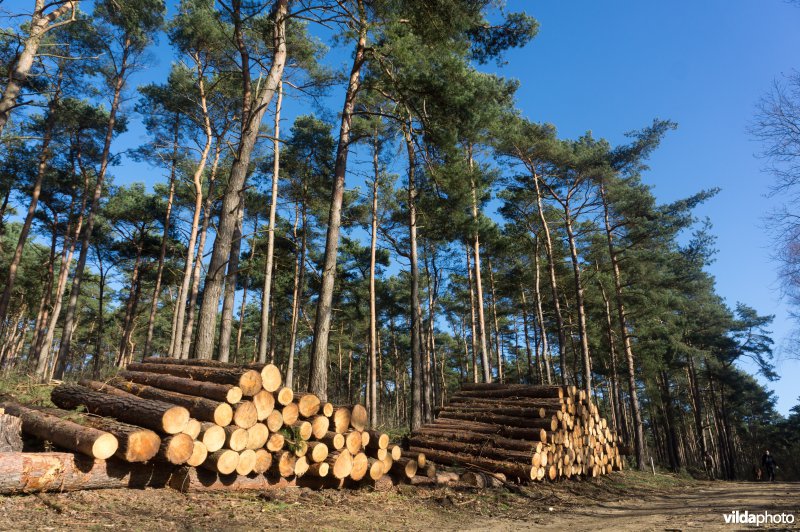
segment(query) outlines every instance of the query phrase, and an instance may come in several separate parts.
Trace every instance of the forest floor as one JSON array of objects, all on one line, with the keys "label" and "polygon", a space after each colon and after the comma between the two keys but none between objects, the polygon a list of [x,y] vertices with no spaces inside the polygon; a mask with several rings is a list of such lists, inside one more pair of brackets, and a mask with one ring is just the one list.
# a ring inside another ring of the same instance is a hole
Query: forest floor
[{"label": "forest floor", "polygon": [[0,530],[108,530],[260,530],[277,528],[295,530],[613,530],[620,531],[714,529],[740,530],[748,526],[725,524],[723,515],[735,510],[754,512],[791,513],[800,522],[800,483],[706,482],[663,474],[626,472],[591,481],[568,481],[530,486],[518,493],[503,489],[480,490],[461,488],[419,488],[400,486],[389,492],[290,489],[267,493],[206,493],[184,494],[170,490],[110,490],[0,497]]}]

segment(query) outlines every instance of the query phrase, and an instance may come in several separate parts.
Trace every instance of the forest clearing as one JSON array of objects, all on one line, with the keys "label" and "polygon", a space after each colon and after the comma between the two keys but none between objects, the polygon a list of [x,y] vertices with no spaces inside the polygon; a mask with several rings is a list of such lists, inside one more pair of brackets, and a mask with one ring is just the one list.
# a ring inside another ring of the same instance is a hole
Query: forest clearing
[{"label": "forest clearing", "polygon": [[[792,383],[800,379],[800,88],[796,49],[800,49],[800,0],[764,0],[763,8],[741,0],[734,8],[704,2],[669,10],[659,3],[536,3],[512,0],[0,0],[0,386],[0,527],[69,527],[262,528],[279,522],[291,528],[485,528],[657,529],[725,526],[740,511],[800,511],[800,399]],[[747,41],[708,37],[709,26],[724,35],[754,35]],[[9,517],[29,503],[24,522]]]}]

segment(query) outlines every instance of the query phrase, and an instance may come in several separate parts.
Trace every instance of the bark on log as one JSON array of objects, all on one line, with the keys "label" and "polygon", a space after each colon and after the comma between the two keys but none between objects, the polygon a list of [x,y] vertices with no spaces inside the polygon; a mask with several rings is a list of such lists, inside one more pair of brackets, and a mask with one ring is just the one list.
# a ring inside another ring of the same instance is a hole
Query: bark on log
[{"label": "bark on log", "polygon": [[23,445],[21,434],[22,421],[18,417],[8,414],[2,413],[2,408],[0,408],[0,452],[18,452],[22,451]]},{"label": "bark on log", "polygon": [[329,451],[328,447],[325,443],[317,441],[313,441],[308,443],[308,456],[310,457],[311,461],[316,463],[323,462],[327,458]]},{"label": "bark on log", "polygon": [[410,445],[415,447],[435,449],[455,453],[464,453],[479,457],[484,457],[496,460],[525,464],[530,464],[534,454],[532,450],[527,452],[503,449],[494,447],[489,445],[464,443],[450,440],[430,437],[417,436],[410,439]]},{"label": "bark on log", "polygon": [[364,431],[368,425],[368,414],[365,407],[359,404],[344,407],[350,411],[350,426],[357,431]]},{"label": "bark on log", "polygon": [[496,394],[490,396],[497,397],[517,396],[526,397],[553,398],[561,399],[565,396],[564,389],[559,386],[536,386],[523,384],[483,383],[464,383],[461,387],[461,391],[456,394],[464,392],[487,394]]},{"label": "bark on log", "polygon": [[159,451],[155,459],[167,462],[174,465],[180,465],[185,463],[191,456],[193,452],[193,440],[186,434],[181,433],[163,438],[161,444]]},{"label": "bark on log", "polygon": [[415,476],[417,472],[418,466],[416,460],[413,460],[404,458],[400,458],[399,460],[393,462],[391,472],[402,477],[411,478]]},{"label": "bark on log", "polygon": [[117,438],[118,442],[117,452],[113,455],[118,459],[128,462],[145,462],[153,458],[158,451],[161,444],[161,439],[158,434],[148,429],[118,421],[114,419],[86,414],[80,414],[76,412],[51,408],[37,407],[31,407],[32,409],[75,422],[79,424],[112,434]]},{"label": "bark on log", "polygon": [[471,455],[454,453],[427,448],[422,448],[411,446],[410,451],[424,453],[427,458],[443,465],[466,466],[472,466],[493,473],[497,472],[502,473],[511,478],[518,479],[521,481],[528,481],[535,478],[535,470],[529,465],[525,465],[509,463],[483,458],[475,457]]},{"label": "bark on log", "polygon": [[299,420],[291,425],[294,433],[303,441],[307,441],[311,438],[312,434],[312,425],[307,421],[303,421]]},{"label": "bark on log", "polygon": [[331,467],[327,462],[311,463],[307,472],[307,475],[323,478],[327,476]]},{"label": "bark on log", "polygon": [[387,449],[390,443],[390,439],[388,434],[373,430],[370,430],[365,432],[369,434],[370,438],[369,442],[364,447],[369,450],[383,449]]},{"label": "bark on log", "polygon": [[329,449],[338,451],[345,447],[346,439],[344,435],[339,433],[332,432],[328,432],[325,436],[318,439],[327,445]]},{"label": "bark on log", "polygon": [[189,411],[191,416],[201,421],[212,422],[220,426],[226,426],[230,424],[233,417],[233,410],[228,403],[161,389],[120,379],[112,379],[109,384],[117,388],[141,398],[156,400],[184,407]]},{"label": "bark on log", "polygon": [[132,488],[142,489],[149,487],[160,488],[167,485],[173,472],[173,468],[158,463],[133,464],[109,460],[96,460],[79,454],[56,452],[30,453],[10,452],[0,454],[0,494],[5,495],[53,491],[57,492],[95,489]]},{"label": "bark on log", "polygon": [[202,467],[219,473],[223,475],[229,475],[235,471],[239,460],[239,453],[235,451],[227,449],[223,449],[209,454],[206,460],[201,465]]},{"label": "bark on log", "polygon": [[126,380],[167,390],[234,404],[238,403],[242,398],[242,390],[236,385],[214,383],[173,376],[168,374],[154,373],[146,371],[150,366],[146,364],[130,363],[127,370],[119,372],[119,376]]},{"label": "bark on log", "polygon": [[448,411],[440,413],[438,419],[461,420],[499,424],[506,426],[513,427],[531,429],[544,429],[548,431],[556,431],[559,426],[558,420],[554,417],[549,419],[518,417],[507,415],[491,414],[480,412],[452,412]]},{"label": "bark on log", "polygon": [[541,443],[534,441],[527,441],[519,439],[507,438],[493,434],[489,434],[472,432],[468,429],[461,429],[440,427],[436,426],[426,425],[411,434],[411,439],[418,437],[426,438],[430,437],[439,438],[443,438],[464,443],[477,444],[486,447],[498,448],[526,452],[534,452]]},{"label": "bark on log", "polygon": [[170,359],[168,363],[151,363],[149,359],[145,359],[145,364],[135,366],[136,370],[154,373],[167,374],[200,381],[239,386],[244,396],[251,397],[262,389],[261,376],[258,371],[247,369],[209,367],[197,365],[198,359],[182,360]]},{"label": "bark on log", "polygon": [[271,471],[276,474],[283,477],[288,478],[294,476],[294,468],[297,458],[291,451],[279,451],[273,458],[272,467]]},{"label": "bark on log", "polygon": [[93,428],[81,425],[72,421],[55,416],[14,403],[3,403],[3,407],[8,413],[21,419],[23,433],[30,435],[42,440],[51,442],[58,446],[68,450],[79,452],[90,457],[100,459],[107,459],[114,455],[118,448],[118,440],[113,434]]},{"label": "bark on log", "polygon": [[52,390],[51,399],[58,407],[72,410],[80,406],[84,406],[88,412],[99,415],[113,417],[124,422],[171,434],[180,433],[186,425],[190,416],[186,408],[158,401],[144,399],[136,397],[122,397],[99,392],[81,386],[62,384]]},{"label": "bark on log", "polygon": [[509,438],[513,438],[546,442],[548,441],[548,432],[544,429],[530,429],[520,428],[488,423],[471,422],[454,420],[437,420],[430,426],[436,428],[440,427],[487,434],[494,434]]}]

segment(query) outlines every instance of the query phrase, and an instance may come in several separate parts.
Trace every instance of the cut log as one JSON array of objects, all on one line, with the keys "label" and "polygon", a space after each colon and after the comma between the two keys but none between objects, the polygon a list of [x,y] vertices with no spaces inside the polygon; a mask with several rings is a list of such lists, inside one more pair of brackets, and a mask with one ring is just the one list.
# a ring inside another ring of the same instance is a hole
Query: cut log
[{"label": "cut log", "polygon": [[328,432],[324,437],[318,439],[327,445],[329,449],[338,451],[345,447],[346,440],[344,435],[339,433]]},{"label": "cut log", "polygon": [[299,410],[298,405],[294,403],[289,403],[291,404],[286,405],[281,409],[281,413],[283,418],[283,423],[286,425],[291,425],[295,423],[299,418]]},{"label": "cut log", "polygon": [[247,447],[248,435],[247,430],[234,426],[224,427],[225,436],[225,447],[231,450],[238,452],[242,451]]},{"label": "cut log", "polygon": [[391,471],[391,468],[394,462],[394,460],[391,454],[387,453],[382,459],[380,459],[383,464],[384,468],[384,474],[385,474]]},{"label": "cut log", "polygon": [[291,451],[280,451],[273,457],[272,468],[271,470],[278,475],[287,478],[294,476],[294,468],[297,458]]},{"label": "cut log", "polygon": [[271,432],[276,432],[280,430],[284,423],[283,417],[281,411],[276,409],[268,416],[266,420],[266,424],[270,431]]},{"label": "cut log", "polygon": [[334,431],[337,433],[343,434],[349,429],[351,420],[351,411],[347,408],[343,407],[339,407],[334,410],[332,418]]},{"label": "cut log", "polygon": [[279,368],[272,364],[267,364],[261,369],[260,374],[263,388],[270,392],[275,392],[281,387],[282,377]]},{"label": "cut log", "polygon": [[22,422],[20,418],[9,414],[5,414],[0,407],[0,452],[18,452],[22,451],[23,445],[21,435],[22,427]]},{"label": "cut log", "polygon": [[118,447],[114,457],[127,462],[145,462],[153,458],[158,451],[161,443],[160,437],[152,430],[121,422],[114,419],[52,408],[30,407],[32,409],[102,431],[107,432],[115,436],[118,442]]},{"label": "cut log", "polygon": [[276,398],[279,405],[285,406],[293,402],[294,394],[290,388],[286,387],[282,387],[277,391]]},{"label": "cut log", "polygon": [[370,467],[369,459],[365,453],[359,453],[353,456],[353,466],[349,476],[353,481],[359,481],[363,479],[369,471]]},{"label": "cut log", "polygon": [[90,427],[84,426],[69,420],[58,417],[14,403],[3,403],[5,411],[21,420],[23,433],[33,436],[41,440],[49,441],[62,448],[78,452],[90,457],[100,459],[107,459],[114,455],[118,448],[118,441],[115,436],[107,432]]},{"label": "cut log", "polygon": [[[355,489],[362,488],[368,488],[377,492],[387,492],[393,489],[394,485],[394,482],[390,475],[385,475],[385,474],[378,479],[374,480],[367,478],[357,483],[353,483],[352,487]],[[347,481],[345,484],[349,485]]]},{"label": "cut log", "polygon": [[313,441],[308,443],[308,452],[307,454],[310,458],[312,462],[323,462],[327,457],[329,452],[328,447],[325,443],[317,441]]},{"label": "cut log", "polygon": [[321,462],[317,463],[310,464],[307,473],[307,475],[323,478],[327,476],[329,472],[330,466],[327,462]]},{"label": "cut log", "polygon": [[247,430],[258,422],[258,414],[255,405],[250,401],[242,401],[236,405],[234,414],[233,415],[233,422],[236,426]]},{"label": "cut log", "polygon": [[[497,407],[489,407],[481,405],[478,406],[467,403],[460,403],[458,404],[452,404],[437,410],[439,416],[448,412],[481,414],[485,416],[490,417],[496,414],[501,414],[505,416],[523,417],[540,418],[544,418],[547,413],[547,409],[543,407],[517,407],[505,406],[501,408]],[[551,416],[557,416],[556,412],[552,410]]]},{"label": "cut log", "polygon": [[488,423],[483,423],[454,420],[436,420],[433,424],[428,426],[454,429],[487,434],[494,434],[509,438],[513,438],[546,442],[548,441],[548,432],[544,429],[528,429]]},{"label": "cut log", "polygon": [[54,491],[60,492],[93,489],[163,487],[167,485],[174,470],[170,467],[155,463],[143,464],[133,464],[109,460],[97,460],[78,454],[58,452],[24,453],[18,452],[0,453],[0,494],[5,495]]},{"label": "cut log", "polygon": [[202,430],[202,422],[196,419],[192,418],[187,422],[187,426],[183,429],[182,433],[189,435],[193,440],[197,439],[199,435]]},{"label": "cut log", "polygon": [[323,415],[318,415],[311,418],[312,432],[312,436],[316,439],[320,439],[326,435],[330,426],[330,418]]},{"label": "cut log", "polygon": [[298,394],[295,394],[293,400],[298,406],[299,414],[305,418],[309,418],[315,415],[320,411],[321,405],[319,397],[312,393],[302,393]]},{"label": "cut log", "polygon": [[432,459],[437,463],[444,465],[465,466],[470,466],[479,468],[487,472],[497,472],[502,473],[511,478],[517,479],[521,481],[528,481],[535,478],[535,471],[530,464],[526,465],[503,462],[484,458],[477,457],[467,454],[461,454],[427,448],[420,448],[412,446],[410,451],[424,453],[428,459]]},{"label": "cut log", "polygon": [[441,412],[438,419],[463,420],[485,423],[493,423],[511,427],[534,429],[544,429],[548,431],[555,431],[560,426],[557,418],[553,417],[548,419],[520,417],[480,412]]},{"label": "cut log", "polygon": [[362,448],[366,448],[370,441],[371,437],[368,431],[364,430],[361,434],[361,442]]},{"label": "cut log", "polygon": [[275,398],[271,391],[262,390],[253,396],[253,403],[256,409],[258,421],[264,421],[273,412],[275,405]]},{"label": "cut log", "polygon": [[306,456],[302,456],[297,459],[295,463],[294,471],[294,475],[298,478],[304,476],[309,469],[309,464]]},{"label": "cut log", "polygon": [[493,434],[478,433],[460,429],[441,428],[435,425],[425,425],[410,435],[411,440],[418,437],[424,438],[431,437],[450,440],[458,442],[475,444],[487,447],[505,449],[526,452],[533,452],[541,442],[507,438]]},{"label": "cut log", "polygon": [[227,475],[233,473],[236,469],[239,459],[239,453],[229,449],[223,449],[212,453],[209,453],[207,458],[201,465],[201,467],[217,472],[223,475]]},{"label": "cut log", "polygon": [[280,451],[283,447],[285,443],[285,438],[282,434],[275,432],[277,433],[271,433],[267,441],[266,446],[267,449],[272,452],[276,452]]},{"label": "cut log", "polygon": [[350,424],[356,431],[364,431],[368,425],[368,414],[365,407],[359,404],[348,406],[347,407],[350,411]]},{"label": "cut log", "polygon": [[228,403],[216,401],[200,397],[178,393],[119,379],[112,379],[108,384],[95,381],[81,381],[82,384],[95,390],[114,393],[103,386],[110,386],[144,399],[156,400],[186,408],[194,418],[203,421],[213,422],[221,426],[229,425],[233,414],[231,407]]},{"label": "cut log", "polygon": [[329,454],[325,461],[327,463],[331,466],[331,472],[333,477],[340,480],[349,476],[353,468],[353,456],[346,450],[341,451],[333,452],[329,453]]},{"label": "cut log", "polygon": [[269,430],[265,424],[261,423],[257,423],[248,429],[247,430],[247,436],[246,449],[255,450],[264,447],[269,437]]},{"label": "cut log", "polygon": [[368,458],[369,465],[368,478],[374,481],[380,479],[385,473],[385,467],[383,461],[373,458]]},{"label": "cut log", "polygon": [[416,475],[418,467],[416,460],[413,460],[404,458],[400,458],[399,460],[393,462],[391,472],[402,477],[411,478]]},{"label": "cut log", "polygon": [[135,366],[138,371],[145,371],[155,373],[167,374],[190,379],[220,384],[237,385],[245,396],[251,397],[262,389],[260,372],[252,370],[206,367],[195,365],[199,359],[180,361],[171,359],[169,364],[161,364],[149,363],[142,365],[148,367]]},{"label": "cut log", "polygon": [[557,399],[535,398],[524,397],[504,398],[486,398],[464,397],[455,396],[450,398],[448,405],[453,406],[463,406],[484,407],[494,409],[498,411],[502,410],[506,407],[519,408],[543,408],[566,412],[569,410],[569,399]]},{"label": "cut log", "polygon": [[173,489],[185,493],[197,493],[222,491],[226,492],[245,491],[262,492],[285,489],[296,485],[294,481],[280,477],[276,478],[271,478],[261,474],[254,474],[243,476],[234,474],[222,475],[210,470],[187,468],[182,468],[173,475],[169,485]]},{"label": "cut log", "polygon": [[193,440],[186,434],[181,433],[163,438],[161,444],[160,448],[156,456],[157,460],[165,461],[174,465],[180,465],[186,463],[192,455],[194,449]]},{"label": "cut log", "polygon": [[389,445],[390,441],[388,434],[379,432],[374,430],[365,431],[369,434],[370,438],[369,442],[365,446],[368,450],[381,449],[387,449]]},{"label": "cut log", "polygon": [[299,440],[291,443],[290,448],[298,458],[306,455],[308,451],[308,441]]},{"label": "cut log", "polygon": [[255,463],[253,469],[253,473],[262,474],[269,470],[272,462],[272,454],[268,451],[264,449],[255,449],[256,458]]},{"label": "cut log", "polygon": [[242,391],[237,385],[223,384],[194,380],[189,378],[177,377],[173,375],[140,371],[140,369],[148,369],[149,365],[134,363],[130,363],[127,371],[121,371],[118,375],[126,380],[167,390],[206,398],[218,401],[224,401],[234,405],[242,399]]},{"label": "cut log", "polygon": [[170,434],[176,434],[182,431],[190,418],[190,414],[186,408],[158,401],[144,399],[136,397],[120,397],[91,390],[85,387],[74,385],[62,384],[53,389],[50,399],[59,407],[71,410],[83,405],[89,413],[112,417],[124,422],[145,427]]},{"label": "cut log", "polygon": [[334,406],[333,404],[328,402],[323,404],[321,410],[322,415],[323,415],[329,418],[333,415],[334,411]]},{"label": "cut log", "polygon": [[397,459],[401,458],[402,454],[402,448],[398,445],[392,445],[389,449],[392,458],[396,460]]},{"label": "cut log", "polygon": [[239,458],[236,469],[236,473],[239,475],[247,475],[253,472],[255,465],[256,461],[256,457],[255,450],[247,449],[239,453]]},{"label": "cut log", "polygon": [[553,398],[560,399],[564,397],[564,389],[558,386],[534,386],[523,384],[478,383],[463,383],[461,390],[455,394],[461,396],[469,394],[476,394],[477,396],[492,397],[524,397]]},{"label": "cut log", "polygon": [[345,446],[348,451],[351,455],[355,455],[361,450],[362,446],[361,432],[353,430],[345,434]]},{"label": "cut log", "polygon": [[298,438],[304,441],[308,441],[312,435],[312,426],[311,422],[298,420],[294,422],[291,426],[294,432]]},{"label": "cut log", "polygon": [[413,452],[409,451],[402,451],[401,455],[403,457],[416,460],[420,468],[424,468],[426,464],[426,457],[424,453]]},{"label": "cut log", "polygon": [[201,432],[198,436],[198,440],[204,444],[210,454],[222,448],[225,444],[227,436],[223,428],[211,423],[206,422],[202,424],[202,428]]},{"label": "cut log", "polygon": [[193,441],[193,450],[190,458],[186,461],[186,465],[194,467],[200,466],[206,459],[208,455],[208,451],[203,443],[199,441]]}]

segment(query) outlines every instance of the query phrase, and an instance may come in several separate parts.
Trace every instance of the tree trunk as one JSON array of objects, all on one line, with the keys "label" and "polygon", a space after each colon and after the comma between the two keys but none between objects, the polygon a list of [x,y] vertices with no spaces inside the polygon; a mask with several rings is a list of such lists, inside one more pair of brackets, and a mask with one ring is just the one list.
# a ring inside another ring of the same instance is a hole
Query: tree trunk
[{"label": "tree trunk", "polygon": [[536,310],[541,350],[540,355],[544,363],[546,375],[546,384],[550,385],[552,383],[549,347],[545,325],[540,284],[539,246],[538,234],[535,238],[534,258],[535,280],[534,286],[536,305]]},{"label": "tree trunk", "polygon": [[532,354],[529,337],[529,332],[527,308],[527,303],[524,289],[520,288],[521,298],[521,306],[523,321],[523,333],[526,352],[527,363],[526,366],[526,373],[528,376],[529,383],[533,383],[533,365]]},{"label": "tree trunk", "polygon": [[356,100],[360,87],[360,78],[361,68],[366,59],[367,30],[363,0],[358,0],[359,32],[342,114],[336,157],[323,263],[321,284],[317,307],[311,351],[308,391],[316,394],[325,401],[327,397],[328,340],[329,336],[341,220],[341,215],[353,114]]},{"label": "tree trunk", "polygon": [[478,227],[479,221],[479,214],[477,196],[477,189],[473,173],[474,167],[472,152],[472,148],[470,145],[469,150],[469,156],[470,180],[472,200],[472,210],[473,222],[475,226],[473,237],[474,269],[475,276],[476,302],[478,318],[478,327],[482,366],[484,382],[492,382],[491,370],[486,338],[486,329],[484,313],[484,304],[481,273],[480,244],[479,231]]},{"label": "tree trunk", "polygon": [[637,465],[638,469],[644,470],[646,466],[645,461],[645,445],[643,424],[636,386],[636,371],[631,341],[628,331],[627,319],[623,299],[623,292],[618,257],[613,244],[613,234],[610,222],[609,209],[604,187],[601,183],[600,190],[604,211],[604,221],[615,288],[615,292],[617,303],[617,315],[626,358],[628,373],[629,397],[631,412],[633,417],[634,441]]},{"label": "tree trunk", "polygon": [[378,197],[380,170],[379,159],[379,145],[376,132],[373,142],[373,169],[374,175],[372,189],[371,229],[369,279],[369,303],[370,307],[369,326],[369,364],[368,403],[369,409],[370,425],[374,427],[378,425],[377,388],[377,323],[376,290],[375,276],[378,220]]},{"label": "tree trunk", "polygon": [[566,375],[566,337],[563,318],[561,312],[559,294],[556,275],[554,252],[548,223],[544,213],[544,206],[539,183],[541,177],[534,172],[534,180],[536,191],[538,210],[539,216],[545,236],[545,250],[548,260],[550,283],[554,311],[559,341],[559,361],[561,382],[562,386],[567,384]]},{"label": "tree trunk", "polygon": [[477,328],[475,308],[475,299],[473,283],[473,270],[471,266],[471,260],[469,247],[467,246],[466,254],[467,268],[467,273],[470,297],[471,331],[471,346],[472,366],[473,382],[475,383],[479,382],[477,362]]},{"label": "tree trunk", "polygon": [[[233,354],[233,362],[238,363],[244,324],[244,320],[248,298],[248,291],[250,274],[248,272],[243,281],[243,291],[239,314],[239,322],[237,330],[237,336]],[[259,220],[258,211],[256,208],[253,229],[254,238],[250,251],[249,263],[252,264],[255,256],[255,236],[258,230],[258,224]]]},{"label": "tree trunk", "polygon": [[569,198],[568,197],[564,205],[565,223],[565,227],[567,234],[571,257],[577,302],[578,320],[584,376],[584,388],[588,398],[592,398],[592,388],[591,361],[588,342],[588,336],[584,296],[584,290],[582,284],[581,274],[576,242],[572,224],[572,216],[569,207]]},{"label": "tree trunk", "polygon": [[224,362],[228,362],[230,355],[230,343],[233,325],[233,314],[235,302],[236,287],[238,280],[239,267],[243,229],[245,205],[243,197],[239,207],[236,227],[234,231],[225,279],[224,293],[219,337],[218,360]]},{"label": "tree trunk", "polygon": [[71,340],[77,325],[76,318],[77,308],[85,266],[88,256],[90,242],[95,222],[96,215],[99,211],[105,178],[110,160],[110,150],[115,128],[127,71],[129,55],[131,51],[131,42],[128,38],[124,45],[119,70],[114,81],[114,87],[112,103],[110,108],[99,170],[91,203],[82,236],[79,257],[75,269],[63,329],[60,346],[55,366],[55,377],[62,380],[65,372],[71,347]]},{"label": "tree trunk", "polygon": [[504,371],[500,337],[500,331],[497,313],[497,309],[496,294],[492,264],[490,259],[487,259],[487,264],[489,269],[490,281],[490,287],[491,305],[494,329],[495,349],[497,361],[498,375],[498,382],[504,382]]},{"label": "tree trunk", "polygon": [[268,232],[267,252],[265,263],[265,275],[262,296],[261,324],[258,356],[259,362],[266,362],[267,358],[270,318],[271,295],[273,274],[274,248],[276,215],[279,187],[280,153],[280,121],[282,101],[282,85],[279,81],[277,95],[274,125],[273,152],[273,167]]},{"label": "tree trunk", "polygon": [[[78,1],[55,2],[48,3],[43,0],[36,0],[33,14],[28,29],[28,35],[24,42],[23,49],[15,59],[13,66],[10,70],[9,77],[0,102],[0,136],[2,134],[12,111],[17,105],[17,99],[25,83],[38,51],[39,46],[45,34],[51,29],[73,21],[76,13]],[[59,18],[71,11],[73,16],[66,21],[56,22]],[[45,14],[45,9],[58,5],[60,6],[53,11]]]},{"label": "tree trunk", "polygon": [[156,315],[161,292],[161,285],[167,246],[169,239],[169,233],[175,188],[175,180],[179,147],[178,143],[180,122],[179,115],[176,114],[173,135],[173,150],[170,173],[169,183],[169,187],[163,231],[155,282],[148,321],[148,328],[142,355],[144,357],[150,356],[151,347],[154,331]]},{"label": "tree trunk", "polygon": [[[194,351],[194,358],[203,359],[212,359],[214,336],[225,264],[228,259],[237,216],[236,211],[240,204],[253,151],[262,119],[282,78],[287,54],[285,32],[286,17],[288,9],[288,0],[276,0],[276,11],[273,37],[274,47],[272,62],[269,72],[258,95],[252,112],[247,112],[243,120],[240,141],[232,167],[224,196],[212,254],[205,282],[203,300],[199,315],[197,340]],[[243,44],[239,47],[245,61],[250,62]],[[245,82],[249,84],[249,70],[246,76]]]},{"label": "tree trunk", "polygon": [[[299,257],[296,257],[293,293],[291,326],[287,368],[285,379],[286,387],[293,388],[296,342],[300,311],[304,289],[306,246],[306,236],[307,232],[306,223],[306,214],[305,191],[301,210],[302,226],[301,231],[302,231]],[[297,220],[295,226],[295,243],[297,240],[297,236],[296,232]]]}]

